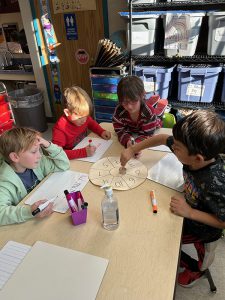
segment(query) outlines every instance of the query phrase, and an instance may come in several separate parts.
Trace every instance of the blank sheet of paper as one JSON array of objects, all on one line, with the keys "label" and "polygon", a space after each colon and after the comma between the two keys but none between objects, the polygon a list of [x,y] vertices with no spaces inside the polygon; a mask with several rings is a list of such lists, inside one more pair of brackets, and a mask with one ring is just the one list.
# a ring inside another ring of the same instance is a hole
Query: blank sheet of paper
[{"label": "blank sheet of paper", "polygon": [[84,148],[85,147],[89,145],[89,141],[90,139],[92,140],[92,144],[96,147],[96,151],[94,155],[90,157],[80,158],[78,160],[90,162],[95,162],[99,160],[103,155],[106,151],[111,145],[113,141],[111,140],[106,140],[98,138],[86,137],[80,142],[80,143],[73,148],[74,149]]},{"label": "blank sheet of paper", "polygon": [[183,166],[182,164],[176,157],[173,153],[169,153],[166,155],[148,171],[148,175],[147,178],[154,181],[171,188],[181,192],[183,191],[183,185],[184,181],[183,176]]},{"label": "blank sheet of paper", "polygon": [[16,300],[20,299],[25,300],[38,300],[42,299],[53,300],[82,300],[94,300],[96,296],[106,270],[108,264],[108,260],[100,257],[46,243],[38,241],[34,245],[24,260],[15,273],[10,279],[0,293],[0,299],[9,300]]},{"label": "blank sheet of paper", "polygon": [[26,245],[19,243],[11,241],[9,241],[2,249],[0,252],[0,289],[4,288],[3,287],[15,271],[16,269],[22,261],[31,248],[31,246]]},{"label": "blank sheet of paper", "polygon": [[57,172],[52,174],[39,186],[37,190],[33,192],[25,202],[25,204],[31,205],[35,202],[42,199],[46,199],[48,200],[56,197],[55,202],[54,200],[53,210],[57,212],[64,213],[68,210],[68,206],[66,198],[64,194],[64,190],[68,190],[69,192],[80,191],[84,188],[88,181],[89,181],[88,174],[78,172],[69,170],[62,172]]}]

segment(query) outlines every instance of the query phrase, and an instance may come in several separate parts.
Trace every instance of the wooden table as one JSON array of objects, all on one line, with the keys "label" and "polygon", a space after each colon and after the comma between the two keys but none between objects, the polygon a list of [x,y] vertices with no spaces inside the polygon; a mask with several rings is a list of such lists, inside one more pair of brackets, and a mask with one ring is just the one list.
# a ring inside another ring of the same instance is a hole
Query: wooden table
[{"label": "wooden table", "polygon": [[[0,247],[10,240],[32,245],[38,240],[73,249],[94,255],[109,259],[109,264],[97,296],[97,300],[130,300],[134,299],[149,300],[169,300],[173,299],[180,245],[180,240],[182,228],[182,218],[172,214],[169,209],[170,196],[179,193],[151,181],[147,180],[137,188],[127,191],[113,191],[119,202],[120,224],[116,231],[106,231],[101,225],[101,201],[103,197],[103,190],[89,182],[82,192],[85,200],[89,203],[87,224],[73,227],[69,211],[65,214],[55,213],[41,221],[34,219],[25,223],[0,227]],[[166,154],[156,151],[144,150],[140,160],[149,167]],[[122,149],[112,128],[111,124],[103,123],[102,126],[112,131],[114,143],[103,156],[119,156]],[[74,160],[70,162],[72,170],[88,173],[91,163]],[[158,214],[153,214],[149,196],[150,189],[155,189],[158,202]],[[168,132],[168,129],[160,129],[164,132]]]}]

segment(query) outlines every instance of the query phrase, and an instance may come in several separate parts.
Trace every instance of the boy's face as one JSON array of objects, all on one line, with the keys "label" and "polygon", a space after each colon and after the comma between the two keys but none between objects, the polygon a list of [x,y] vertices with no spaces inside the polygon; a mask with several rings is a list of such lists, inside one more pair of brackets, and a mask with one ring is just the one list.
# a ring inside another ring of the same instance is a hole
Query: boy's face
[{"label": "boy's face", "polygon": [[27,169],[36,169],[40,161],[41,157],[40,149],[40,145],[37,139],[31,147],[27,150],[16,154],[17,156],[16,161],[15,159],[14,164],[19,172],[23,172]]},{"label": "boy's face", "polygon": [[132,115],[136,113],[139,113],[141,104],[141,101],[140,100],[134,101],[129,100],[131,99],[124,99],[124,101],[122,101],[122,106],[123,106],[125,110],[127,110],[130,115]]},{"label": "boy's face", "polygon": [[175,139],[174,138],[174,143],[172,147],[175,155],[176,155],[178,159],[182,164],[190,166],[194,165],[194,164],[196,161],[196,155],[190,155],[187,148],[184,144],[180,142]]},{"label": "boy's face", "polygon": [[82,116],[75,114],[77,113],[72,113],[68,110],[64,110],[65,114],[67,117],[67,118],[69,121],[77,126],[82,126],[86,121],[88,116]]}]

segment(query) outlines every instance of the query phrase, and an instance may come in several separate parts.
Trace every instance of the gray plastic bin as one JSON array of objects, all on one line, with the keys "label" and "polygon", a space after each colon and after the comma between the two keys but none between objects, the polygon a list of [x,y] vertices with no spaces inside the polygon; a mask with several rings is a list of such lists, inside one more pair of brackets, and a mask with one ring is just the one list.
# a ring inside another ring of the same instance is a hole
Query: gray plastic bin
[{"label": "gray plastic bin", "polygon": [[210,55],[225,55],[225,11],[221,11],[219,12],[210,12],[206,14],[209,16],[208,26],[209,25],[208,41],[207,54]]},{"label": "gray plastic bin", "polygon": [[[132,44],[131,46],[133,55],[150,55],[150,56],[154,55],[155,41],[155,33],[157,25],[156,21],[160,16],[160,12],[133,12],[132,15]],[[128,49],[130,44],[129,37],[130,35],[129,14],[128,12],[120,12],[121,16],[126,18],[127,22],[127,35]]]},{"label": "gray plastic bin", "polygon": [[45,131],[47,129],[47,125],[44,108],[44,102],[43,95],[41,91],[35,88],[29,88],[25,89],[19,89],[8,93],[8,99],[11,105],[15,119],[16,125],[23,127],[29,127],[41,132]]}]

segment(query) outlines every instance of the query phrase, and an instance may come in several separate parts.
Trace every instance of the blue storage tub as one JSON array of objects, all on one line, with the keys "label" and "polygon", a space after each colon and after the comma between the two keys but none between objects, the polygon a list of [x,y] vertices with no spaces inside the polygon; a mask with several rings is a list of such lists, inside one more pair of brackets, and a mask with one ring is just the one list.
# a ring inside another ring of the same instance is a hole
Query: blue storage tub
[{"label": "blue storage tub", "polygon": [[91,75],[91,79],[92,85],[97,84],[108,84],[117,85],[119,82],[121,78],[121,76],[115,76],[99,75]]},{"label": "blue storage tub", "polygon": [[117,85],[111,84],[92,84],[92,87],[93,91],[103,92],[108,93],[117,93]]},{"label": "blue storage tub", "polygon": [[107,120],[111,122],[112,120],[112,114],[103,113],[99,112],[95,112],[95,119],[98,120],[96,119],[101,119],[105,121]]},{"label": "blue storage tub", "polygon": [[105,106],[101,106],[95,105],[95,114],[96,112],[98,113],[102,113],[113,114],[115,110],[115,107]]},{"label": "blue storage tub", "polygon": [[117,107],[118,101],[107,100],[101,99],[94,99],[94,106],[106,106],[113,107],[115,110],[116,105]]},{"label": "blue storage tub", "polygon": [[213,101],[214,94],[218,78],[219,73],[222,69],[222,67],[216,67],[208,65],[196,65],[186,66],[178,65],[177,69],[178,71],[178,100],[182,101],[195,102],[205,102],[209,103]]},{"label": "blue storage tub", "polygon": [[145,89],[146,93],[146,98],[148,98],[155,94],[157,94],[162,98],[166,99],[168,98],[171,79],[171,75],[173,71],[175,66],[170,67],[156,66],[144,66],[140,65],[134,67],[134,72],[133,70],[134,75],[135,75],[141,78],[144,84]]}]

